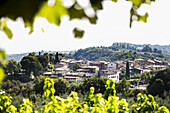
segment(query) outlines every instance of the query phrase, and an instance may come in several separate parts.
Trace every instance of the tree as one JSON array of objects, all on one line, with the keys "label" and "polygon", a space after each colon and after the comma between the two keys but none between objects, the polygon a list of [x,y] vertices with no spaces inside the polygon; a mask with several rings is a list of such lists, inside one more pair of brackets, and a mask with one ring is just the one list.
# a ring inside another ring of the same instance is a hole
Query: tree
[{"label": "tree", "polygon": [[61,53],[57,54],[62,57],[65,57],[65,54]]},{"label": "tree", "polygon": [[73,67],[73,71],[76,71],[76,69],[79,69],[80,65],[79,63],[74,63]]},{"label": "tree", "polygon": [[127,62],[126,65],[126,75],[128,78],[129,80],[130,78],[130,73],[129,66],[129,62]]},{"label": "tree", "polygon": [[21,61],[22,69],[26,70],[25,71],[25,74],[29,76],[31,75],[31,73],[32,71],[35,76],[42,74],[43,68],[43,67],[39,61],[38,60],[36,56],[31,56],[30,55],[23,57],[23,59]]},{"label": "tree", "polygon": [[56,51],[55,58],[55,64],[60,62],[59,57],[58,51],[57,53]]},{"label": "tree", "polygon": [[[160,95],[162,91],[163,93],[164,90],[169,91],[170,91],[170,86],[169,88],[170,82],[169,83],[170,79],[170,68],[163,70],[156,73],[156,75],[152,77],[149,81],[149,84],[147,88],[148,92],[154,95]],[[156,87],[156,90],[159,89],[159,91],[155,91],[155,89]]]},{"label": "tree", "polygon": [[54,63],[54,58],[52,58],[56,55],[54,53],[50,53],[49,55],[49,59],[50,63]]},{"label": "tree", "polygon": [[47,57],[48,60],[49,57],[49,53],[44,53],[43,56]]},{"label": "tree", "polygon": [[43,94],[43,90],[44,82],[46,77],[39,75],[41,76],[36,76],[36,78],[34,80],[34,85],[35,83],[34,87],[35,93],[38,94],[38,93],[42,95]]},{"label": "tree", "polygon": [[31,52],[30,54],[29,52],[29,56],[36,56],[36,53],[35,52]]},{"label": "tree", "polygon": [[164,84],[163,80],[159,79],[156,79],[154,83],[152,84],[148,90],[150,91],[148,92],[154,96],[158,95],[162,95],[164,91]]},{"label": "tree", "polygon": [[46,69],[48,65],[49,62],[47,57],[43,55],[39,55],[35,56],[37,57],[39,62],[40,62],[44,69]]},{"label": "tree", "polygon": [[8,60],[6,66],[6,73],[8,73],[12,75],[13,74],[15,74],[19,72],[20,68],[20,63],[19,65],[15,59],[10,59],[12,60]]},{"label": "tree", "polygon": [[158,49],[156,48],[154,48],[154,53],[157,53],[158,51]]},{"label": "tree", "polygon": [[146,45],[142,50],[142,52],[152,52],[152,48],[150,47],[148,46],[150,45]]},{"label": "tree", "polygon": [[58,77],[60,78],[54,80],[54,86],[56,93],[55,91],[55,95],[61,95],[66,93],[69,87],[69,82],[65,79],[61,78],[63,77]]},{"label": "tree", "polygon": [[80,87],[79,91],[80,89],[83,94],[84,94],[89,91],[90,87],[94,87],[96,89],[94,93],[104,93],[105,89],[105,87],[107,79],[106,78],[98,77],[95,76],[91,78],[84,78],[83,83],[79,85],[79,89]]},{"label": "tree", "polygon": [[116,89],[117,93],[122,93],[122,96],[127,97],[128,97],[128,96],[130,92],[130,88],[129,90],[130,86],[130,84],[124,77],[121,81],[116,84]]}]

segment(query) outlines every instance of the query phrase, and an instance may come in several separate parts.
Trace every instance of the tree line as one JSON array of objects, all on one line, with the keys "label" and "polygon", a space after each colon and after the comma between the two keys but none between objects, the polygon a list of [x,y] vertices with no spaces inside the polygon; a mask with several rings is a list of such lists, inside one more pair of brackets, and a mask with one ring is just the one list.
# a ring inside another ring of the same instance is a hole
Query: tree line
[{"label": "tree line", "polygon": [[84,49],[80,49],[73,54],[66,55],[66,58],[73,58],[78,60],[83,59],[85,59],[93,61],[110,61],[108,62],[117,61],[119,60],[124,61],[133,60],[138,58],[149,59],[154,59],[155,57],[166,58],[168,61],[169,57],[166,56],[161,54],[152,54],[146,53],[149,51],[145,51],[145,47],[144,50],[145,54],[141,54],[137,52],[131,50],[125,51],[118,51],[117,52],[118,48],[117,46],[112,46],[110,47],[91,47]]}]

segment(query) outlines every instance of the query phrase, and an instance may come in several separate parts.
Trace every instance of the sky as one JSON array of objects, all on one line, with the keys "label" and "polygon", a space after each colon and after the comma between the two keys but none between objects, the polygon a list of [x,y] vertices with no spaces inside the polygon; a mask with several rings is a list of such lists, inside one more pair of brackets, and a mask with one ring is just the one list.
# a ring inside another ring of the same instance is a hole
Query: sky
[{"label": "sky", "polygon": [[[6,35],[0,30],[0,48],[4,49],[7,54],[22,53],[31,52],[35,52],[43,50],[46,51],[64,51],[77,50],[83,48],[98,46],[111,46],[115,42],[124,42],[138,44],[149,44],[170,45],[170,16],[169,12],[170,10],[169,3],[170,5],[170,0],[157,0],[150,5],[142,5],[138,11],[140,15],[144,15],[146,11],[150,14],[148,18],[147,23],[139,22],[133,22],[132,28],[129,28],[129,24],[131,3],[124,0],[118,0],[118,2],[116,3],[109,1],[103,3],[104,10],[98,12],[98,20],[96,25],[91,25],[87,20],[81,21],[77,20],[69,21],[69,19],[66,15],[62,17],[61,25],[57,26],[48,22],[45,18],[37,18],[34,23],[34,32],[29,36],[29,28],[25,28],[22,19],[18,17],[17,21],[8,21],[7,23],[8,27],[12,29],[13,35],[13,39],[8,39]],[[85,30],[85,33],[82,39],[78,39],[74,38],[73,32],[74,26]],[[42,27],[45,30],[42,33]]]}]

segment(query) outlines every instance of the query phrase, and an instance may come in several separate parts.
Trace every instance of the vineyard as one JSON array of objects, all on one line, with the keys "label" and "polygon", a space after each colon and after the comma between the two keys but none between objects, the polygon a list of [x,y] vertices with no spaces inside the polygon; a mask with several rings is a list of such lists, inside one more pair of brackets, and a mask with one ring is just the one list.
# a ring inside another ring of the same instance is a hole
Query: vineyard
[{"label": "vineyard", "polygon": [[[41,109],[41,113],[59,113],[57,112],[64,113],[114,113],[153,113],[151,112],[160,113],[169,113],[169,110],[164,106],[159,106],[155,101],[152,95],[148,95],[139,93],[137,96],[137,102],[131,106],[131,108],[128,107],[128,104],[124,98],[120,100],[118,96],[116,96],[115,83],[113,80],[107,80],[106,85],[105,84],[106,89],[103,96],[101,93],[94,95],[94,87],[91,87],[89,92],[87,92],[86,96],[84,101],[80,103],[79,100],[78,94],[75,92],[71,92],[71,94],[65,99],[61,98],[58,96],[54,96],[55,91],[54,87],[54,83],[52,79],[48,78],[46,78],[44,84],[45,84],[43,88],[44,92],[43,94],[44,102],[42,103],[43,107]],[[23,99],[23,103],[19,106],[21,107],[19,111],[18,112],[16,107],[12,105],[12,97],[9,96],[11,95],[7,95],[6,96],[5,91],[1,91],[0,100],[0,112],[3,113],[18,113],[16,112],[24,113],[38,113],[38,111],[32,109],[32,102],[27,99]]]}]

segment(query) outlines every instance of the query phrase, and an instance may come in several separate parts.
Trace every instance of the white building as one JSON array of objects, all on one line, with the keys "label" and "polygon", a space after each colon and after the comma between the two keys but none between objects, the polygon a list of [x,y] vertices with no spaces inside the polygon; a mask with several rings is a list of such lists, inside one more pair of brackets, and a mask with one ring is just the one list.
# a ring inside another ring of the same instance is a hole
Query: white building
[{"label": "white building", "polygon": [[115,82],[119,82],[119,79],[120,71],[112,70],[101,70],[100,72],[100,76],[105,78],[109,78],[115,81]]},{"label": "white building", "polygon": [[107,65],[107,69],[112,69],[116,70],[116,66],[117,64],[113,62],[109,62]]}]

